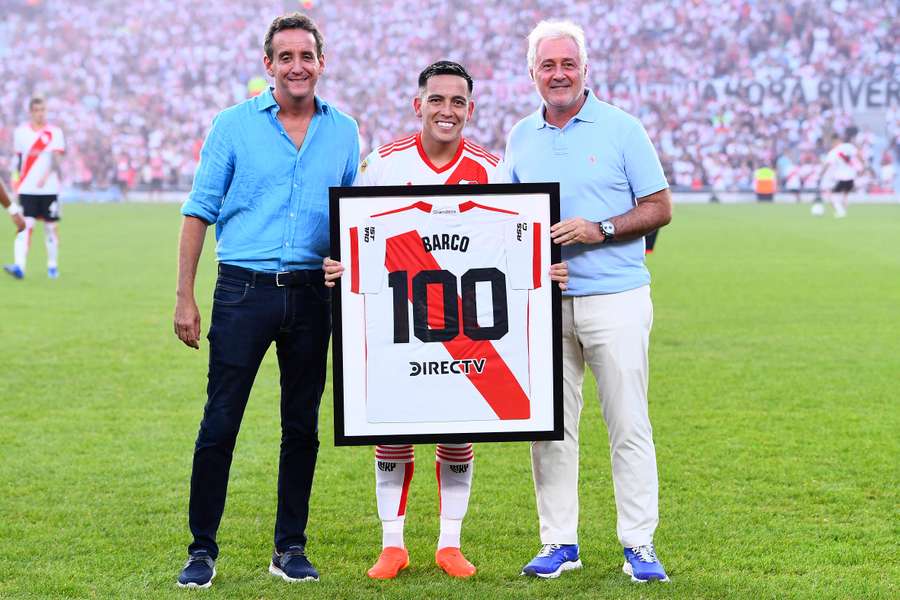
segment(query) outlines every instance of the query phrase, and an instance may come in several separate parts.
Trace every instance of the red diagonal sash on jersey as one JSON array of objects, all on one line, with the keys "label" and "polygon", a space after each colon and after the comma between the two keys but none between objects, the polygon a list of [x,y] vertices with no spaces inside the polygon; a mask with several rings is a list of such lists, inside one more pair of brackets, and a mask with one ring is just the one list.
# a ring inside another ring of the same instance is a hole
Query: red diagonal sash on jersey
[{"label": "red diagonal sash on jersey", "polygon": [[49,130],[43,130],[27,153],[23,167],[16,186],[17,191],[29,173],[35,162],[40,155],[52,141],[52,132]]},{"label": "red diagonal sash on jersey", "polygon": [[[487,359],[482,373],[471,371],[466,375],[501,420],[524,419],[530,418],[530,400],[508,366],[489,341],[475,341],[462,334],[442,344],[456,361],[476,357]],[[442,269],[434,257],[425,251],[421,238],[414,230],[387,240],[385,265],[389,272],[406,271],[408,276],[408,297],[412,302],[412,279],[421,271]],[[430,315],[443,315],[443,300],[439,291],[428,289],[429,327],[444,326],[433,322]],[[461,323],[461,300],[457,295],[457,312]]]}]

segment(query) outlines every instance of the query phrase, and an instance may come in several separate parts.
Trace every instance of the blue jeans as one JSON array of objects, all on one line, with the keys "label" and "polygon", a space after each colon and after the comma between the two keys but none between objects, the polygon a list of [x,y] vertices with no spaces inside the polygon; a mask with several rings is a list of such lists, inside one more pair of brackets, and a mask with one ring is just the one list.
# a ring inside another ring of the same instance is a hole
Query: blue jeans
[{"label": "blue jeans", "polygon": [[252,385],[263,357],[272,342],[276,344],[281,386],[281,443],[274,543],[278,552],[294,545],[305,546],[309,501],[318,447],[318,409],[326,378],[327,351],[331,325],[330,310],[330,290],[324,286],[322,271],[296,271],[276,282],[275,275],[255,272],[225,264],[220,264],[208,337],[210,355],[206,403],[194,451],[189,510],[189,525],[194,538],[188,552],[206,551],[214,560],[218,554],[216,534],[223,512],[233,450]]}]

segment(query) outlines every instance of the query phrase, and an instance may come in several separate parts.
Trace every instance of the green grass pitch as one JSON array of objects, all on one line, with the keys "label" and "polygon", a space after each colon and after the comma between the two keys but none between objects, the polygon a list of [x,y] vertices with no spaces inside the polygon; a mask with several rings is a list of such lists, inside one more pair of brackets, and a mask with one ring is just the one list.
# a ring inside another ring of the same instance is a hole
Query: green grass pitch
[{"label": "green grass pitch", "polygon": [[[808,205],[679,205],[650,258],[655,306],[650,397],[661,482],[661,521],[655,541],[672,583],[635,586],[621,572],[606,435],[596,402],[588,401],[582,423],[581,536],[584,569],[553,581],[531,581],[517,574],[539,547],[527,443],[477,444],[473,498],[463,532],[464,550],[480,570],[471,581],[451,581],[432,563],[438,523],[432,447],[421,446],[409,502],[407,541],[412,567],[393,582],[370,582],[364,574],[380,550],[380,528],[375,512],[371,448],[334,448],[330,387],[321,410],[321,445],[309,527],[309,554],[323,575],[320,583],[288,585],[267,573],[274,519],[278,438],[277,367],[270,353],[257,380],[238,441],[220,539],[219,573],[210,591],[179,591],[174,584],[189,540],[186,519],[191,452],[205,398],[206,341],[199,352],[183,347],[171,333],[179,216],[177,205],[68,205],[61,227],[61,279],[46,279],[42,233],[36,232],[26,280],[0,279],[2,371],[0,387],[0,598],[699,598],[897,598],[898,594],[900,419],[900,205],[853,206],[847,219],[811,218]],[[196,286],[206,332],[214,274],[214,246],[209,236]],[[3,223],[1,257],[9,261],[12,230]]]}]

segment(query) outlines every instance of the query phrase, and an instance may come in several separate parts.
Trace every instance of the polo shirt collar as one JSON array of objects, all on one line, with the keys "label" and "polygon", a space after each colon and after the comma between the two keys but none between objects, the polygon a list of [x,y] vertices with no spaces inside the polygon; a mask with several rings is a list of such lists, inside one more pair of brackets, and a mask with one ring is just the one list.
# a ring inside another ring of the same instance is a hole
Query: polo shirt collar
[{"label": "polo shirt collar", "polygon": [[[600,118],[600,112],[601,104],[590,88],[586,88],[584,92],[586,99],[583,105],[577,114],[573,117],[575,120],[594,123]],[[549,126],[544,116],[545,107],[543,102],[535,114],[535,129],[541,129]]]},{"label": "polo shirt collar", "polygon": [[[256,96],[254,100],[257,110],[261,112],[271,109],[278,106],[273,93],[273,88],[269,87],[263,92]],[[316,112],[322,114],[328,114],[330,107],[328,103],[316,96],[315,99]]]}]

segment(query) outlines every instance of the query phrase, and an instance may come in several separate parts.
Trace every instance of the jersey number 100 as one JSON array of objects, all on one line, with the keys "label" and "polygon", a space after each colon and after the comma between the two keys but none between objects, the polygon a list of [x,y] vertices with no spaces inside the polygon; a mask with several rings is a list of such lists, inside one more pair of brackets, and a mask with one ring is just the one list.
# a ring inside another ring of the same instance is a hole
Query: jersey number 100
[{"label": "jersey number 100", "polygon": [[[462,317],[463,332],[470,339],[480,341],[501,339],[508,331],[508,317],[505,275],[498,268],[471,268],[461,276]],[[415,336],[423,342],[447,342],[459,336],[459,326],[457,298],[457,279],[454,274],[446,270],[422,270],[412,278],[413,327]],[[393,295],[394,343],[409,343],[408,300],[409,281],[407,271],[389,272],[388,283]],[[489,327],[478,326],[476,288],[478,282],[489,282],[491,286],[493,324]],[[428,328],[428,285],[440,285],[443,299],[443,328]]]}]

